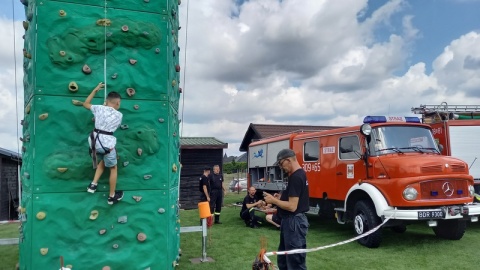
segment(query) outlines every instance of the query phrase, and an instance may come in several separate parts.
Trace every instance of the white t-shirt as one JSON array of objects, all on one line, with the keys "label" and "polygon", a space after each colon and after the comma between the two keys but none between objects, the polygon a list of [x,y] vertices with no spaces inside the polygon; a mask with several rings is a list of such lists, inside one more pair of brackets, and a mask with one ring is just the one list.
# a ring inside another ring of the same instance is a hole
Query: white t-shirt
[{"label": "white t-shirt", "polygon": [[[120,126],[123,116],[120,112],[111,107],[100,105],[91,105],[91,110],[94,115],[95,119],[95,128],[100,130],[109,132],[113,132]],[[99,134],[99,138],[96,142],[95,147],[98,149],[104,147],[110,149],[114,148],[116,144],[116,138],[112,135]],[[90,135],[88,140],[91,146]],[[98,133],[94,132],[94,136],[96,137]]]}]

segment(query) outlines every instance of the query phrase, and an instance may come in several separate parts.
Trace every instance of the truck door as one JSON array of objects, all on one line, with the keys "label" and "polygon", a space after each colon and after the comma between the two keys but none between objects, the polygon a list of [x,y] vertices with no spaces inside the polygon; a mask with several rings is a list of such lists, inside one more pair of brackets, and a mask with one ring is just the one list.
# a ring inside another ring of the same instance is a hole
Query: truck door
[{"label": "truck door", "polygon": [[355,184],[358,179],[364,178],[364,171],[365,169],[361,162],[360,145],[359,136],[355,134],[350,135],[342,136],[338,138],[338,153],[336,171],[336,187],[337,185],[336,194],[341,198],[342,195],[344,199],[351,186]]}]

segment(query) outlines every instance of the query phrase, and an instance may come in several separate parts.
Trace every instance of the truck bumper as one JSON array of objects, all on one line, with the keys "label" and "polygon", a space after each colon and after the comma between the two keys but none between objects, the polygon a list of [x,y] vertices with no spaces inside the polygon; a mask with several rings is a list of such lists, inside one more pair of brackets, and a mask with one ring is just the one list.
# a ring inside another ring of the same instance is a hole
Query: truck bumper
[{"label": "truck bumper", "polygon": [[387,218],[401,220],[435,220],[458,219],[470,219],[475,220],[476,217],[480,216],[480,203],[473,203],[466,205],[460,205],[444,206],[435,208],[425,209],[407,209],[409,210],[395,208],[387,209],[383,210],[383,217]]}]

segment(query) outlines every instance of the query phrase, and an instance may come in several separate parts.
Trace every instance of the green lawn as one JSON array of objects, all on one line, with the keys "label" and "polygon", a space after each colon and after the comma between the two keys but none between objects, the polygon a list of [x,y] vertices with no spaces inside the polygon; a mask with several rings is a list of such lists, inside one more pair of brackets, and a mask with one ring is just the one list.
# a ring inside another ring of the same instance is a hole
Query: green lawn
[{"label": "green lawn", "polygon": [[[307,254],[307,264],[309,269],[396,269],[436,269],[455,268],[455,270],[477,268],[478,256],[478,244],[480,240],[480,223],[470,223],[464,237],[458,241],[450,241],[436,238],[432,230],[423,223],[409,226],[404,234],[395,233],[389,230],[384,230],[384,239],[380,247],[376,249],[368,249],[355,242]],[[222,213],[222,219],[223,224],[214,226],[208,230],[208,241],[207,256],[213,258],[215,262],[192,264],[189,259],[201,257],[201,248],[202,238],[200,232],[186,233],[181,234],[181,241],[182,255],[178,269],[182,270],[223,269],[251,269],[251,264],[260,248],[261,239],[265,238],[267,242],[267,251],[275,251],[279,241],[279,231],[268,225],[259,229],[252,229],[245,227],[243,222],[239,217],[239,209],[230,205],[234,202],[241,201],[246,192],[238,194],[228,193]],[[321,221],[314,216],[309,216],[310,226],[307,242],[309,247],[315,247],[327,245],[348,239],[353,236],[353,228],[349,225],[340,225],[333,221]],[[16,245],[10,246],[0,246],[0,269],[12,269],[18,259],[18,249]],[[193,210],[181,211],[181,226],[198,226],[198,210]],[[4,238],[16,237],[18,224],[0,225],[0,235]],[[276,256],[270,258],[276,263]]]}]

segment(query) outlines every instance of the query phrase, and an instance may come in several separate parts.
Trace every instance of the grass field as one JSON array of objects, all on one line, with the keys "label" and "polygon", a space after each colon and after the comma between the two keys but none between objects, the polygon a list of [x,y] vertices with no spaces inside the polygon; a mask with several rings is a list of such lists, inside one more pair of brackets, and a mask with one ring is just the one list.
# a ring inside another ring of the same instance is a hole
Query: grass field
[{"label": "grass field", "polygon": [[[462,239],[458,241],[451,241],[436,238],[432,230],[422,223],[407,227],[407,232],[400,234],[387,229],[384,232],[384,238],[380,247],[376,249],[368,249],[355,242],[307,254],[307,265],[309,269],[393,269],[397,270],[406,269],[441,269],[452,268],[456,270],[477,268],[478,256],[478,244],[480,240],[480,223],[469,223],[467,231]],[[227,193],[221,219],[223,224],[214,226],[208,230],[208,239],[207,256],[213,258],[215,262],[192,264],[189,259],[202,257],[201,250],[202,238],[200,232],[185,233],[181,234],[181,243],[182,255],[178,269],[182,270],[223,269],[251,269],[251,265],[260,248],[260,239],[265,238],[267,242],[267,251],[275,251],[279,241],[279,231],[269,224],[257,230],[247,228],[239,217],[240,208],[235,208],[230,204],[242,200],[246,193]],[[309,216],[310,226],[307,241],[308,247],[316,247],[336,243],[353,237],[353,229],[351,225],[340,225],[333,221],[321,221],[315,216]],[[8,246],[0,246],[0,269],[13,269],[18,259],[18,248],[15,244]],[[182,226],[198,226],[198,211],[194,210],[180,211]],[[18,231],[18,224],[0,225],[0,238],[8,238],[17,237]],[[276,263],[276,257],[270,258]],[[79,267],[74,270],[84,270]]]}]

